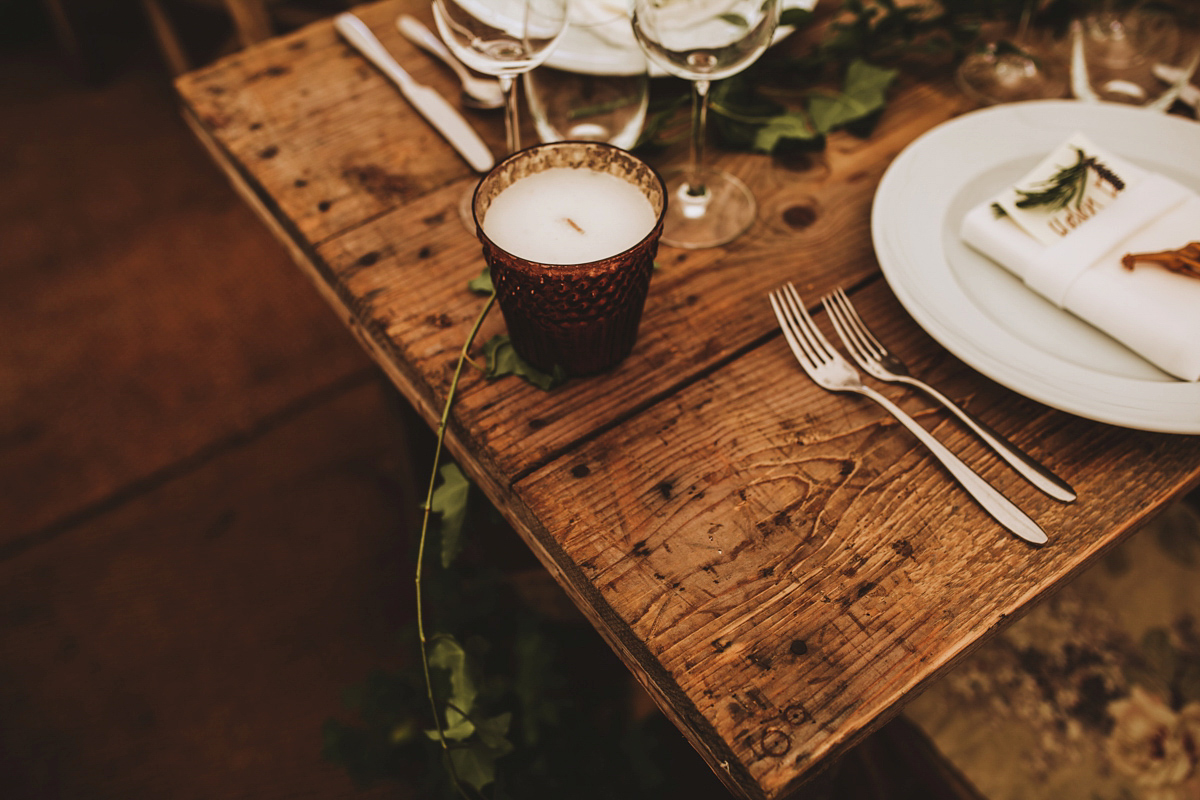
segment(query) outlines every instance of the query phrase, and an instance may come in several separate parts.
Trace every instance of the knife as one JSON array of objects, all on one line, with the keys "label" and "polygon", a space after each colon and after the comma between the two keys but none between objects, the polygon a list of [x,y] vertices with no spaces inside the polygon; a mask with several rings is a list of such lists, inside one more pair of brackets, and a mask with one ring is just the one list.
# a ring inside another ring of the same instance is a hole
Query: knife
[{"label": "knife", "polygon": [[334,26],[345,39],[397,85],[403,95],[446,139],[476,171],[485,172],[495,164],[494,155],[476,132],[455,108],[435,90],[417,83],[394,59],[365,24],[353,13],[341,13],[334,19]]}]

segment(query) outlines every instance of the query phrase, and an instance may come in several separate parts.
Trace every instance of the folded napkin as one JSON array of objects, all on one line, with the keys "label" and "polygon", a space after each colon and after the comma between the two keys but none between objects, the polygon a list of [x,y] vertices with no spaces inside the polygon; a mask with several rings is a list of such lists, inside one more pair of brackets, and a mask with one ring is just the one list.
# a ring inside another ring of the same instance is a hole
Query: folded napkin
[{"label": "folded napkin", "polygon": [[638,46],[631,28],[632,0],[574,0],[570,6],[570,25],[575,29],[591,35],[600,40],[604,45],[623,50],[637,50]]},{"label": "folded napkin", "polygon": [[[1099,329],[1171,375],[1190,381],[1200,380],[1200,279],[1185,276],[1145,262],[1130,270],[1121,266],[1124,254],[1175,250],[1200,239],[1200,196],[1166,176],[1148,171],[1105,153],[1102,160],[1125,184],[1114,198],[1105,198],[1106,205],[1064,235],[1054,237],[1019,221],[1021,213],[996,215],[995,204],[1011,209],[1012,190],[969,211],[959,231],[964,242],[1021,278],[1032,290]],[[1087,142],[1077,135],[1071,142]],[[1016,186],[1026,188],[1030,185],[1019,181]]]}]

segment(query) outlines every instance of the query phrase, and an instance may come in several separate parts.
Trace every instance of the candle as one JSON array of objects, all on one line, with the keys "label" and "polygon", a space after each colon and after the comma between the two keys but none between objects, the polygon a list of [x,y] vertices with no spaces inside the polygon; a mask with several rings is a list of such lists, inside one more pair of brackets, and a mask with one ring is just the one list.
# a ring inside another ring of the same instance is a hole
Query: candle
[{"label": "candle", "polygon": [[589,376],[611,368],[632,352],[649,286],[667,201],[663,179],[648,164],[626,151],[605,143],[568,141],[538,145],[508,156],[480,180],[471,204],[484,257],[489,266],[496,297],[514,349],[529,364],[545,372]]},{"label": "candle", "polygon": [[483,220],[483,231],[498,247],[522,259],[547,264],[575,264],[591,262],[618,254],[636,245],[650,233],[657,221],[657,215],[649,200],[637,186],[615,175],[586,168],[553,167],[517,180],[498,194],[492,201]]}]

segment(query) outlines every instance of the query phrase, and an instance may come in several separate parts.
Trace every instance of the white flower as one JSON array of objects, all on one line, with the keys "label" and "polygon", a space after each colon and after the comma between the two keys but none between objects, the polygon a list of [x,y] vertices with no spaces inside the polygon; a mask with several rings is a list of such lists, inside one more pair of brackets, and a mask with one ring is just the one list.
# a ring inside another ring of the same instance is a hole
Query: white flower
[{"label": "white flower", "polygon": [[1200,753],[1200,704],[1192,703],[1176,714],[1157,697],[1135,685],[1129,697],[1111,703],[1108,710],[1116,722],[1107,742],[1108,755],[1115,767],[1133,779],[1134,784],[1148,791],[1146,796],[1165,799],[1183,796],[1179,792],[1185,789],[1183,784],[1196,772]]}]

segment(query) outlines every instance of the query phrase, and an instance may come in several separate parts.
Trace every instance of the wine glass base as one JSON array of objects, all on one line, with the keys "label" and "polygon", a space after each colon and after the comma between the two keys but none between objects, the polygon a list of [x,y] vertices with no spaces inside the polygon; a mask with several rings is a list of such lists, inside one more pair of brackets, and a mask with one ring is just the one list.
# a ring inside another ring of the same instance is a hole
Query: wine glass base
[{"label": "wine glass base", "polygon": [[[668,199],[662,242],[671,246],[690,249],[698,249],[719,246],[735,239],[749,228],[756,219],[757,205],[748,187],[736,177],[723,171],[704,169],[697,172],[689,168],[677,168],[663,173]],[[699,182],[704,188],[703,194],[694,194],[690,187]]]}]

